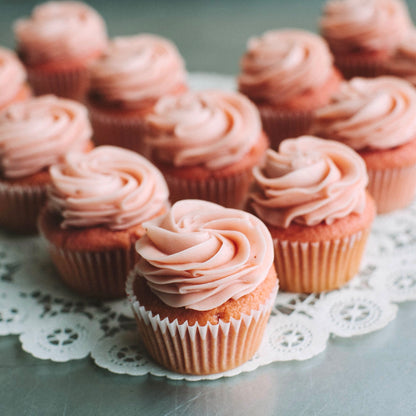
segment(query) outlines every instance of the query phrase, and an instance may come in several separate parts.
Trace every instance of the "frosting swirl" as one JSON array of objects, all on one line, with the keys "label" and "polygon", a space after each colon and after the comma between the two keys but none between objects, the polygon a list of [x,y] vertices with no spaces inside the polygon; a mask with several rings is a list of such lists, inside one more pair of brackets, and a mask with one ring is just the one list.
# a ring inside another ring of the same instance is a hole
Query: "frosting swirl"
[{"label": "frosting swirl", "polygon": [[221,305],[229,299],[237,299],[253,291],[267,276],[273,263],[273,246],[271,237],[265,225],[256,217],[243,211],[225,208],[219,205],[205,201],[193,200],[183,200],[174,204],[170,212],[144,224],[147,234],[135,244],[141,258],[136,267],[137,272],[144,277],[152,291],[166,304],[173,307],[182,307],[198,310],[209,310]]},{"label": "frosting swirl", "polygon": [[176,47],[168,40],[158,36],[147,34],[133,36],[116,38],[110,43],[106,53],[91,66],[91,93],[100,97],[109,103],[117,103],[129,108],[138,108],[153,105],[157,99],[164,95],[173,93],[186,83],[186,74],[183,61]]},{"label": "frosting swirl", "polygon": [[213,91],[188,92],[180,96],[167,96],[160,99],[147,119],[149,127],[149,135],[147,141],[157,159],[178,166],[188,166],[203,165],[209,169],[218,169],[236,162],[251,149],[261,135],[261,123],[257,108],[242,94]]},{"label": "frosting swirl", "polygon": [[403,40],[411,26],[411,22],[406,5],[400,0],[331,0],[324,6],[324,14],[320,23],[322,34],[329,43],[332,49],[338,52],[357,52],[362,50],[379,51],[391,51]]},{"label": "frosting swirl", "polygon": [[318,88],[326,82],[332,71],[332,57],[328,47],[323,39],[315,34],[299,30],[290,29],[270,31],[258,38],[251,38],[248,43],[248,49],[241,61],[241,73],[238,79],[239,90],[255,101],[264,101],[277,104],[282,103],[308,90]]},{"label": "frosting swirl", "polygon": [[61,228],[74,227],[88,227],[102,225],[114,230],[120,230],[139,224],[151,218],[168,205],[168,190],[164,178],[157,168],[146,159],[137,153],[121,148],[110,146],[100,146],[87,153],[74,152],[68,154],[62,163],[51,166],[50,171],[52,181],[49,204],[51,210],[60,212],[63,218]]},{"label": "frosting swirl", "polygon": [[265,165],[261,168],[257,167],[253,169],[257,190],[251,194],[252,205],[256,213],[270,225],[286,228],[293,222],[304,225],[311,226],[321,223],[331,224],[337,219],[345,217],[354,212],[361,213],[365,207],[365,190],[368,179],[364,161],[355,151],[340,143],[311,136],[302,136],[296,139],[286,139],[280,145],[278,153],[270,149],[267,151]]},{"label": "frosting swirl", "polygon": [[50,1],[35,7],[30,18],[18,20],[14,26],[15,35],[17,39],[18,49],[22,56],[25,63],[32,65],[83,58],[96,53],[101,53],[106,48],[107,40],[106,27],[103,19],[95,10],[83,3],[74,1]]},{"label": "frosting swirl", "polygon": [[0,113],[0,173],[7,178],[18,178],[33,174],[59,161],[66,152],[74,150],[84,150],[92,135],[92,130],[89,122],[86,108],[77,102],[49,95],[31,99],[11,105]]},{"label": "frosting swirl", "polygon": [[8,103],[12,101],[13,99],[19,92],[26,80],[26,73],[24,68],[14,53],[4,48],[0,47],[0,109]]},{"label": "frosting swirl", "polygon": [[343,83],[338,93],[334,94],[331,103],[316,112],[316,118],[313,131],[318,136],[340,141],[357,150],[366,148],[373,149],[384,149],[396,147],[416,138],[416,89],[406,81],[398,78],[385,76],[371,79],[361,78],[355,78],[348,82]]}]

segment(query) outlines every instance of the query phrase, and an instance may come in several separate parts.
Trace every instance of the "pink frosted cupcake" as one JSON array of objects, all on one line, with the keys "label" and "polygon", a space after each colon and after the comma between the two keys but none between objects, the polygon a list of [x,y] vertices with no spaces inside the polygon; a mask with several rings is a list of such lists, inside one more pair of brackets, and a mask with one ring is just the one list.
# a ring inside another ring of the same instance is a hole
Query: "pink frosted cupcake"
[{"label": "pink frosted cupcake", "polygon": [[269,149],[263,166],[254,169],[255,183],[254,191],[250,195],[250,207],[267,225],[273,239],[275,251],[275,264],[281,288],[291,292],[318,292],[336,289],[343,285],[357,274],[375,212],[374,202],[366,193],[365,188],[368,180],[364,162],[357,153],[343,144],[310,136],[302,136],[295,139],[284,140],[280,145],[278,152]]},{"label": "pink frosted cupcake", "polygon": [[252,179],[251,169],[260,162],[269,142],[262,131],[260,118],[257,109],[247,98],[240,94],[212,91],[189,92],[180,96],[167,96],[158,101],[153,111],[147,116],[148,130],[147,142],[152,161],[160,168],[166,179],[171,193],[171,202],[191,198],[204,199],[229,207],[239,208],[244,205]]},{"label": "pink frosted cupcake", "polygon": [[276,149],[281,140],[288,137],[294,137],[307,132],[312,121],[313,111],[328,103],[331,95],[338,88],[341,78],[332,63],[333,59],[324,40],[315,34],[304,31],[292,29],[268,31],[259,38],[249,39],[247,51],[241,61],[241,72],[238,79],[239,90],[253,101],[257,106],[260,112],[264,129],[270,139],[272,148]]},{"label": "pink frosted cupcake", "polygon": [[144,224],[146,234],[136,245],[141,258],[127,281],[127,294],[132,305],[142,339],[151,356],[160,364],[176,372],[192,374],[208,374],[222,372],[238,366],[250,359],[259,347],[278,287],[273,261],[273,247],[270,234],[264,224],[256,217],[243,211],[228,209],[212,203],[196,200],[184,200],[176,203],[167,214]]},{"label": "pink frosted cupcake", "polygon": [[12,103],[22,101],[30,97],[31,93],[30,89],[26,82],[26,72],[23,66],[13,52],[7,49],[0,47],[0,111]]},{"label": "pink frosted cupcake", "polygon": [[92,125],[94,130],[94,137],[97,144],[111,144],[137,151],[142,154],[146,153],[143,143],[144,133],[144,118],[152,109],[156,101],[161,97],[168,94],[178,94],[186,90],[186,74],[183,61],[177,49],[169,40],[151,34],[144,34],[135,36],[115,38],[110,44],[106,54],[91,67],[91,86],[88,98],[88,103]]},{"label": "pink frosted cupcake", "polygon": [[379,213],[384,213],[405,207],[413,200],[416,190],[416,90],[409,82],[393,77],[380,77],[372,79],[355,78],[343,85],[338,94],[334,95],[331,103],[317,112],[316,123],[313,129],[315,135],[342,142],[356,150],[366,162],[369,178],[368,190],[375,199]]},{"label": "pink frosted cupcake", "polygon": [[51,1],[35,7],[30,18],[18,20],[15,24],[14,29],[17,42],[17,50],[28,72],[29,81],[34,91],[38,95],[51,93],[55,95],[78,100],[82,99],[88,86],[88,65],[101,55],[106,47],[107,39],[105,23],[95,10],[83,3],[72,1]]},{"label": "pink frosted cupcake", "polygon": [[39,229],[47,241],[52,259],[63,281],[74,290],[82,294],[99,298],[116,298],[124,295],[127,274],[137,260],[135,243],[144,233],[142,223],[164,213],[168,205],[168,190],[162,175],[149,161],[134,152],[111,146],[100,146],[87,153],[69,153],[61,164],[53,165],[50,169],[51,183],[47,206],[40,212]]},{"label": "pink frosted cupcake", "polygon": [[23,102],[10,105],[0,113],[0,227],[17,232],[28,233],[36,231],[36,224],[38,213],[45,200],[47,187],[50,182],[48,167],[54,163],[59,162],[68,151],[85,151],[92,147],[91,137],[92,131],[89,122],[86,108],[76,102],[51,96],[42,97],[29,99]]},{"label": "pink frosted cupcake", "polygon": [[383,66],[394,52],[397,46],[403,41],[411,27],[411,22],[406,5],[402,0],[330,0],[325,4],[323,16],[320,23],[321,33],[328,42],[335,59],[335,64],[347,79],[357,76],[368,77],[373,77],[383,74]]}]

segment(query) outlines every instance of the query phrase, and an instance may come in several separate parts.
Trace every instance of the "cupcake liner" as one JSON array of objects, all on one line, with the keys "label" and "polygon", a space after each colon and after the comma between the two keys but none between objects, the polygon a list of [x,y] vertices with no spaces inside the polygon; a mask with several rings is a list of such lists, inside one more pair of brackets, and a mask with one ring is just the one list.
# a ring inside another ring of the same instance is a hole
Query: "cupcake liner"
[{"label": "cupcake liner", "polygon": [[264,130],[269,138],[270,142],[270,148],[274,150],[278,150],[280,142],[287,138],[297,137],[308,133],[311,127],[313,120],[313,112],[309,111],[288,111],[276,110],[269,108],[260,108],[259,109]]},{"label": "cupcake liner", "polygon": [[49,242],[47,243],[52,260],[59,272],[60,276],[65,283],[75,291],[83,295],[103,299],[119,298],[125,296],[125,285],[127,276],[138,258],[134,242],[128,249],[115,249],[103,251],[74,251],[60,248]]},{"label": "cupcake liner", "polygon": [[121,147],[135,151],[147,157],[149,152],[144,141],[146,130],[144,118],[138,116],[134,117],[119,116],[101,112],[93,107],[89,107],[89,114],[94,133],[94,140],[97,145],[112,145]]},{"label": "cupcake liner", "polygon": [[378,169],[368,170],[369,182],[367,189],[374,199],[376,203],[378,213],[387,213],[399,209],[404,208],[410,204],[415,197],[416,189],[416,165],[399,168],[395,168],[379,170]]},{"label": "cupcake liner", "polygon": [[350,56],[335,56],[335,63],[336,67],[340,70],[344,77],[344,78],[348,80],[354,77],[362,77],[371,78],[383,75],[385,72],[383,60],[379,60],[369,59],[364,57]]},{"label": "cupcake liner", "polygon": [[62,97],[82,101],[89,85],[89,74],[88,69],[84,66],[78,66],[80,67],[51,71],[35,68],[26,67],[28,76],[28,80],[35,94],[36,95],[53,94]]},{"label": "cupcake liner", "polygon": [[37,219],[40,211],[46,199],[47,185],[19,185],[0,181],[0,227],[11,231],[28,234],[37,232]]},{"label": "cupcake liner", "polygon": [[184,199],[200,199],[210,201],[231,208],[242,208],[244,207],[253,178],[251,168],[225,177],[210,178],[205,180],[201,179],[184,178],[163,172],[170,191],[170,197],[172,204],[177,201]]},{"label": "cupcake liner", "polygon": [[369,234],[369,228],[341,239],[318,242],[301,242],[283,241],[273,238],[275,250],[275,264],[278,275],[281,290],[300,293],[309,293],[327,291],[341,287],[357,274],[364,251],[367,238]]},{"label": "cupcake liner", "polygon": [[230,322],[219,320],[218,324],[208,323],[204,325],[197,323],[191,325],[186,321],[180,325],[175,318],[171,323],[168,318],[162,319],[141,305],[134,294],[133,285],[136,276],[133,271],[127,280],[126,289],[127,295],[132,307],[138,326],[139,332],[148,351],[155,361],[173,371],[188,374],[212,374],[226,371],[241,365],[252,357],[259,348],[277,291],[277,286],[267,302],[259,306],[259,310],[254,310],[248,315],[242,314],[240,319],[231,318]]}]

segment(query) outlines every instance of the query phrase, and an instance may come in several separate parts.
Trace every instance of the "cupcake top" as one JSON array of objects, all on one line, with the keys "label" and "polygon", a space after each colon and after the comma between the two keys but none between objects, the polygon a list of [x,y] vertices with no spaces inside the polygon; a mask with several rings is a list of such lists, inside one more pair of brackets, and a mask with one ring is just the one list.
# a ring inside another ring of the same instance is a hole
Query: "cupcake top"
[{"label": "cupcake top", "polygon": [[85,149],[92,135],[92,130],[89,122],[86,108],[77,102],[49,95],[31,99],[11,105],[0,113],[0,175],[7,178],[19,178],[36,173],[59,161],[68,151]]},{"label": "cupcake top", "polygon": [[341,141],[356,150],[369,149],[388,149],[404,144],[416,138],[416,90],[409,82],[393,77],[385,76],[371,79],[363,78],[356,78],[342,84],[339,92],[334,95],[331,103],[317,111],[313,131],[316,135],[330,139]]},{"label": "cupcake top", "polygon": [[167,96],[160,99],[147,119],[149,127],[149,136],[147,140],[155,158],[160,161],[170,163],[177,167],[201,165],[213,170],[227,166],[240,160],[253,146],[261,135],[261,123],[259,114],[254,104],[241,94],[221,91],[207,90],[208,91],[189,92],[179,96]]},{"label": "cupcake top", "polygon": [[14,53],[7,49],[0,47],[0,109],[14,99],[26,81],[26,73],[24,68]]},{"label": "cupcake top", "polygon": [[174,204],[168,213],[144,224],[147,233],[135,245],[141,257],[136,267],[137,272],[145,278],[153,293],[169,306],[177,308],[182,307],[203,311],[218,307],[230,299],[237,299],[253,291],[267,276],[273,263],[273,246],[270,234],[264,224],[256,217],[243,211],[226,208],[210,202],[197,200],[183,200]]},{"label": "cupcake top", "polygon": [[161,37],[149,34],[143,34],[129,37],[118,37],[111,41],[105,54],[91,66],[91,95],[97,97],[107,103],[113,103],[128,108],[138,108],[151,106],[163,95],[174,93],[184,86],[186,79],[186,74],[183,60],[174,44],[168,40]]},{"label": "cupcake top", "polygon": [[74,152],[67,154],[62,163],[51,166],[50,171],[52,183],[49,195],[49,209],[60,213],[64,219],[61,223],[61,228],[104,226],[112,230],[122,230],[141,223],[153,217],[168,206],[168,190],[164,178],[157,168],[146,159],[133,151],[111,146],[99,146],[88,153]]},{"label": "cupcake top", "polygon": [[411,22],[406,5],[400,0],[329,0],[324,8],[324,14],[320,23],[322,34],[330,44],[332,50],[339,52],[384,51],[392,51],[406,36],[411,26]]},{"label": "cupcake top", "polygon": [[360,213],[364,212],[366,196],[365,191],[368,180],[364,161],[356,152],[341,143],[310,136],[302,136],[295,139],[286,139],[280,144],[278,152],[268,149],[264,166],[254,168],[253,172],[257,189],[249,196],[252,200],[252,206],[257,215],[267,223],[273,226],[287,228],[291,223],[312,226],[322,223],[331,224],[336,220],[347,216],[352,213]]},{"label": "cupcake top", "polygon": [[320,36],[302,30],[289,29],[265,32],[261,37],[249,39],[247,50],[241,61],[241,73],[238,79],[239,90],[256,102],[265,102],[275,104],[283,103],[299,95],[308,90],[317,89],[327,81],[333,70],[332,62],[333,60],[326,42]]},{"label": "cupcake top", "polygon": [[74,1],[66,1],[58,2],[50,1],[35,7],[30,18],[18,20],[14,26],[15,35],[17,40],[17,48],[24,62],[29,65],[34,65],[46,63],[82,59],[100,53],[104,50],[107,44],[107,37],[105,24],[102,18],[95,10],[83,3]]}]

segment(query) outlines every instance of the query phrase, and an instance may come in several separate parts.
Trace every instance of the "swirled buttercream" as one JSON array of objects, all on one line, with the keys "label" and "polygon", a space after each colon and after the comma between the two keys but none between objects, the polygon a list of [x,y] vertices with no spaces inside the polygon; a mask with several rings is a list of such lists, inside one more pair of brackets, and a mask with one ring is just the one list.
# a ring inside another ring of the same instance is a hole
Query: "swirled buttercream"
[{"label": "swirled buttercream", "polygon": [[0,108],[1,108],[12,100],[18,93],[26,80],[26,73],[24,68],[14,53],[4,48],[0,47]]},{"label": "swirled buttercream", "polygon": [[198,310],[209,310],[221,305],[229,299],[237,299],[253,291],[267,276],[273,263],[273,246],[270,234],[264,224],[256,217],[243,211],[226,208],[206,201],[194,200],[183,200],[174,204],[170,212],[163,216],[145,223],[146,235],[136,243],[136,248],[141,257],[136,269],[146,280],[152,291],[166,304],[173,307],[182,307]]},{"label": "swirled buttercream", "polygon": [[333,70],[331,53],[325,41],[317,35],[301,30],[288,29],[267,32],[259,38],[249,39],[247,51],[241,61],[241,73],[238,79],[239,90],[256,102],[263,101],[270,103],[282,103],[308,90],[318,88],[325,83]]},{"label": "swirled buttercream", "polygon": [[164,178],[157,168],[146,159],[135,152],[112,146],[100,146],[87,153],[74,152],[68,154],[62,163],[51,166],[50,171],[52,182],[50,192],[49,206],[51,210],[59,212],[63,218],[61,228],[74,227],[88,227],[102,225],[114,230],[121,230],[139,224],[151,218],[167,207],[168,191]]},{"label": "swirled buttercream", "polygon": [[15,178],[27,176],[37,172],[59,161],[68,151],[85,149],[92,135],[92,130],[89,122],[86,108],[77,102],[49,95],[30,99],[23,102],[10,105],[0,113],[0,173],[7,178]]},{"label": "swirled buttercream", "polygon": [[340,141],[357,150],[366,149],[384,149],[396,147],[416,138],[416,89],[406,81],[398,78],[385,76],[371,79],[361,78],[356,78],[342,84],[340,89],[332,98],[332,102],[316,112],[316,119],[313,128],[313,133],[318,136]]},{"label": "swirled buttercream", "polygon": [[229,165],[241,159],[253,146],[261,135],[261,122],[257,109],[246,97],[237,93],[228,93],[220,91],[201,91],[186,93],[180,96],[167,96],[158,101],[153,111],[147,118],[149,129],[148,143],[158,160],[167,162],[177,166],[189,166],[202,165],[209,169],[218,169]]},{"label": "swirled buttercream", "polygon": [[321,32],[335,52],[358,52],[363,50],[374,51],[392,51],[405,37],[411,26],[411,22],[406,5],[400,0],[331,0],[324,6],[324,14],[320,22]]},{"label": "swirled buttercream", "polygon": [[168,40],[161,37],[149,34],[143,34],[135,36],[115,38],[110,44],[105,55],[91,66],[91,94],[100,97],[107,103],[116,103],[128,108],[139,108],[151,105],[162,96],[176,91],[186,83],[186,74],[183,61],[176,47]]},{"label": "swirled buttercream", "polygon": [[35,7],[30,18],[18,20],[15,24],[14,29],[19,51],[25,63],[29,65],[34,65],[88,57],[93,54],[101,53],[106,48],[107,40],[106,27],[103,19],[95,10],[83,3],[74,1],[65,1],[61,2],[51,1]]},{"label": "swirled buttercream", "polygon": [[345,217],[354,212],[361,213],[365,207],[365,189],[368,179],[364,161],[355,151],[340,143],[311,136],[302,136],[295,139],[287,139],[280,144],[279,152],[268,149],[264,166],[254,168],[253,172],[256,184],[256,191],[251,194],[252,205],[258,216],[270,225],[286,228],[293,222],[304,225],[311,226],[321,223],[331,224],[337,219]]}]

